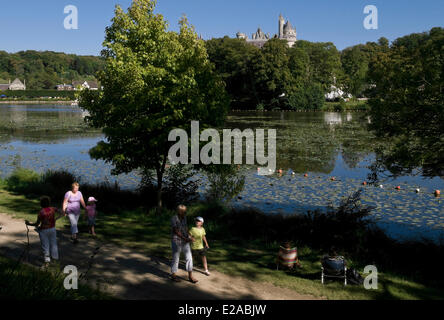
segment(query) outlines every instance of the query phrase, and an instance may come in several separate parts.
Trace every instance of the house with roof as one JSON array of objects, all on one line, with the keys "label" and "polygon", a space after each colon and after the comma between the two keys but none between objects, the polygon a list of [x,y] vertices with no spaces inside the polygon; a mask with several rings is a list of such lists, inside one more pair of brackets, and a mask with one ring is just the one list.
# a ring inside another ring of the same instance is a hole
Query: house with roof
[{"label": "house with roof", "polygon": [[74,86],[70,84],[60,84],[56,86],[56,89],[59,91],[70,91],[74,90]]},{"label": "house with roof", "polygon": [[20,81],[21,80],[17,78],[12,82],[12,84],[10,80],[8,84],[0,84],[0,91],[10,90],[14,91],[21,90],[26,90],[26,81],[25,79],[23,83]]},{"label": "house with roof", "polygon": [[86,89],[93,90],[97,90],[99,89],[98,84],[96,81],[73,81],[72,84],[74,90],[81,90]]}]

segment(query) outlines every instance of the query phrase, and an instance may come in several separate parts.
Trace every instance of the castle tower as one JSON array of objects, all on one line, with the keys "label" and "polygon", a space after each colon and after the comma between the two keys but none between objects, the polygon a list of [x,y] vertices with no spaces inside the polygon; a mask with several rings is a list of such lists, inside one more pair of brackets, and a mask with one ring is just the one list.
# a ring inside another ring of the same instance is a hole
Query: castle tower
[{"label": "castle tower", "polygon": [[285,20],[282,15],[283,14],[280,14],[279,19],[279,27],[278,38],[283,38],[284,34],[284,28]]}]

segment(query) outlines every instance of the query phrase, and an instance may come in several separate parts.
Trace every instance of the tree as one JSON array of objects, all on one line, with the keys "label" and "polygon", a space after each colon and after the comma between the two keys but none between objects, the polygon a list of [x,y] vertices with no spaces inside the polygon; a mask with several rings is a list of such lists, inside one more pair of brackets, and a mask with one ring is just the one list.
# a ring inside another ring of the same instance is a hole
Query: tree
[{"label": "tree", "polygon": [[268,105],[277,104],[276,106],[279,107],[279,101],[282,94],[287,93],[293,82],[292,75],[289,68],[289,49],[286,41],[278,39],[272,39],[267,41],[262,50],[258,51],[251,63],[254,77],[255,90],[260,101]]},{"label": "tree", "polygon": [[168,142],[168,136],[171,130],[178,128],[189,130],[192,119],[200,122],[200,129],[221,124],[225,118],[228,105],[228,101],[223,82],[214,74],[212,65],[208,59],[204,43],[197,35],[184,16],[180,21],[180,33],[167,30],[167,23],[160,14],[154,14],[156,0],[134,0],[126,13],[117,5],[111,27],[106,27],[106,36],[102,56],[105,60],[105,70],[97,75],[103,87],[102,91],[84,91],[79,102],[81,107],[90,113],[86,121],[93,127],[102,128],[106,138],[89,152],[94,159],[102,159],[114,165],[113,173],[126,173],[138,169],[144,172],[154,170],[157,177],[157,204],[159,211],[162,206],[162,185],[169,148],[173,142]]},{"label": "tree", "polygon": [[335,84],[335,80],[342,83],[343,73],[341,65],[340,53],[339,52],[334,44],[330,42],[324,43],[313,43],[302,40],[296,42],[294,48],[299,48],[305,51],[309,57],[309,81],[312,82],[320,83],[325,93],[330,92],[331,90],[331,86]]},{"label": "tree", "polygon": [[419,34],[414,34],[395,40],[391,47],[381,51],[374,56],[370,64],[369,78],[374,85],[370,102],[371,109],[370,114],[372,122],[371,129],[380,137],[392,140],[390,149],[381,150],[378,163],[382,168],[386,168],[395,174],[409,173],[422,167],[422,173],[427,176],[444,176],[444,57],[443,53],[444,43],[444,28],[433,28],[430,32]]},{"label": "tree", "polygon": [[355,97],[362,93],[366,84],[368,68],[369,60],[368,56],[363,49],[364,45],[359,45],[343,50],[341,54],[341,60],[343,69],[346,76],[346,87],[347,91],[351,93]]},{"label": "tree", "polygon": [[215,39],[206,41],[206,46],[210,61],[214,64],[218,74],[222,77],[226,84],[226,89],[231,99],[231,104],[232,108],[247,108],[252,106],[256,106],[257,102],[254,89],[254,76],[251,70],[251,61],[260,49],[252,45],[241,39],[234,39],[227,37]]}]

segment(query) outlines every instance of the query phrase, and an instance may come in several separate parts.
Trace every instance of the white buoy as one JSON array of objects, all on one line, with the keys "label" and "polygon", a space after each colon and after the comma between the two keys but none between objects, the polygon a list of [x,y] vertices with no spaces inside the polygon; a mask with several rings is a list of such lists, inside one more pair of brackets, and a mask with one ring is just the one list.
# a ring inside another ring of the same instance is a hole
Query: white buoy
[{"label": "white buoy", "polygon": [[420,193],[420,189],[419,188],[415,190],[417,192],[415,193]]},{"label": "white buoy", "polygon": [[378,186],[382,189],[385,187],[382,185]]}]

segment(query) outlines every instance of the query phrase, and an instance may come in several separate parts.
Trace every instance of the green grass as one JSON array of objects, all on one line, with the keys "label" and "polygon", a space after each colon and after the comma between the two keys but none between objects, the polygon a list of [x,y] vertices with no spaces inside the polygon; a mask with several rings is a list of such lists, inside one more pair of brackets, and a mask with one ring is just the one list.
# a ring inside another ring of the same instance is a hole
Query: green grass
[{"label": "green grass", "polygon": [[[379,273],[379,290],[365,290],[364,288],[351,285],[345,288],[340,282],[330,282],[325,285],[320,284],[320,258],[323,254],[307,247],[299,248],[299,253],[303,267],[295,272],[276,271],[274,261],[278,247],[278,243],[269,243],[265,245],[259,241],[246,241],[239,239],[228,239],[221,237],[213,238],[211,231],[216,226],[206,224],[206,228],[211,249],[208,253],[208,258],[210,267],[220,272],[235,276],[240,276],[256,281],[271,283],[277,286],[292,289],[302,294],[308,294],[329,299],[441,299],[443,294],[442,290],[429,288],[421,284],[392,274],[384,273]],[[169,222],[172,212],[166,212],[160,217],[155,215],[153,210],[150,214],[134,211],[132,212],[125,212],[119,215],[109,215],[100,217],[97,228],[99,238],[124,246],[135,248],[163,258],[170,258],[170,231]],[[199,208],[191,206],[188,211],[191,215]]]},{"label": "green grass", "polygon": [[88,287],[79,283],[78,290],[66,290],[63,285],[64,277],[65,276],[58,265],[53,265],[45,271],[39,270],[34,267],[23,264],[17,264],[17,262],[0,256],[0,298],[12,298],[20,300],[93,300],[113,299],[110,296]]},{"label": "green grass", "polygon": [[[244,277],[256,281],[271,283],[277,286],[292,289],[302,294],[308,294],[329,299],[440,299],[443,295],[442,289],[431,288],[406,278],[389,273],[379,272],[379,290],[368,290],[352,285],[345,287],[339,282],[330,282],[325,285],[320,284],[320,259],[322,252],[306,247],[299,247],[299,254],[303,268],[294,272],[277,271],[274,263],[278,246],[277,242],[247,241],[233,237],[227,238],[218,231],[218,226],[211,222],[207,222],[205,226],[211,249],[208,253],[210,269],[231,275]],[[170,249],[170,218],[173,213],[167,210],[160,216],[156,216],[152,210],[149,214],[142,210],[135,210],[116,213],[99,214],[97,229],[99,239],[110,241],[120,246],[124,246],[144,251],[152,255],[169,259],[171,254]],[[14,195],[2,189],[0,181],[0,212],[10,214],[20,219],[33,219],[38,211],[38,201],[18,195]],[[189,215],[193,216],[199,209],[199,205],[189,207]],[[66,222],[62,218],[58,223],[59,227],[66,227]],[[348,261],[350,265],[362,270],[363,266],[355,265],[353,261]]]}]

